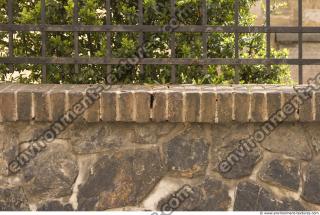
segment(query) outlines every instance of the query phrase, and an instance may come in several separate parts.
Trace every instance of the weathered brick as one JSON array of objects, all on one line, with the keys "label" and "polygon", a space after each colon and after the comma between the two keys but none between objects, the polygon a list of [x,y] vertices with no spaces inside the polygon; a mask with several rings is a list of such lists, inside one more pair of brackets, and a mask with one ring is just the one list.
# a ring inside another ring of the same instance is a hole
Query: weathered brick
[{"label": "weathered brick", "polygon": [[47,122],[50,120],[49,107],[49,91],[55,86],[53,85],[30,85],[35,87],[37,87],[33,89],[29,86],[28,85],[28,89],[33,92],[34,102],[34,113],[35,121],[40,122]]},{"label": "weathered brick", "polygon": [[135,94],[136,110],[136,122],[149,122],[150,120],[150,115],[151,95],[150,93],[146,91],[142,92],[137,91]]},{"label": "weathered brick", "polygon": [[181,92],[169,92],[168,95],[168,118],[169,122],[183,122],[183,93]]},{"label": "weathered brick", "polygon": [[84,117],[86,121],[90,123],[93,122],[99,122],[100,120],[100,100],[94,100],[94,101],[90,107],[85,111]]},{"label": "weathered brick", "polygon": [[22,121],[28,121],[32,119],[32,92],[24,92],[18,91],[17,94],[17,120]]},{"label": "weathered brick", "polygon": [[227,123],[232,121],[233,109],[233,96],[232,92],[218,92],[217,95],[217,114],[218,122],[221,123]]},{"label": "weathered brick", "polygon": [[162,122],[167,120],[167,95],[164,91],[162,92],[158,91],[160,92],[154,92],[153,95],[154,98],[152,112],[152,117],[153,121],[158,122]]},{"label": "weathered brick", "polygon": [[66,92],[61,92],[53,90],[53,91],[49,93],[50,105],[50,117],[52,121],[56,121],[58,120],[64,115],[65,111],[65,104]]},{"label": "weathered brick", "polygon": [[16,95],[16,90],[20,87],[16,85],[12,85],[4,89],[0,92],[0,97],[1,107],[0,105],[1,111],[2,121],[5,122],[9,122],[16,121],[17,119],[17,106]]},{"label": "weathered brick", "polygon": [[263,92],[254,92],[252,93],[251,102],[251,121],[254,122],[264,122],[266,119],[267,110],[266,103],[267,105],[266,100],[265,93]]},{"label": "weathered brick", "polygon": [[91,90],[91,92],[87,91],[91,88],[94,89],[91,87],[86,87],[88,88],[84,89],[85,93],[85,99],[88,99],[88,107],[84,114],[84,117],[86,121],[90,123],[93,122],[99,122],[100,120],[100,98],[101,93],[97,94],[96,92]]},{"label": "weathered brick", "polygon": [[132,92],[122,92],[119,94],[118,101],[119,115],[117,116],[117,120],[119,121],[130,122],[134,120],[134,100],[133,96],[134,96]]},{"label": "weathered brick", "polygon": [[248,122],[249,120],[249,111],[250,99],[250,95],[248,91],[247,92],[243,91],[245,92],[236,92],[234,95],[235,99],[234,97],[235,118],[235,121],[240,122]]},{"label": "weathered brick", "polygon": [[289,111],[291,109],[295,111],[291,114],[287,115],[287,118],[284,120],[287,121],[292,122],[297,121],[297,115],[298,109],[295,109],[295,106],[291,105],[293,104],[292,102],[296,95],[296,93],[292,91],[287,91],[283,92],[284,103],[282,105],[282,109],[288,111],[285,111],[285,113]]},{"label": "weathered brick", "polygon": [[215,122],[216,106],[216,93],[212,92],[202,92],[201,97],[201,104],[200,108],[201,122],[205,122],[210,123]]},{"label": "weathered brick", "polygon": [[[300,106],[299,104],[299,121],[304,122],[312,122],[314,120],[313,117],[313,95],[311,95],[311,98],[307,99],[303,99],[305,95],[301,95],[303,97],[301,97],[303,102]],[[301,94],[297,94],[299,95]]]},{"label": "weathered brick", "polygon": [[188,122],[198,122],[200,121],[199,117],[200,119],[200,93],[198,92],[186,92],[186,96],[185,115],[185,121]]},{"label": "weathered brick", "polygon": [[115,121],[116,121],[116,105],[117,107],[116,100],[117,96],[116,92],[112,92],[106,91],[108,92],[102,92],[101,99],[101,115],[102,121],[108,122]]},{"label": "weathered brick", "polygon": [[48,99],[48,93],[46,92],[34,92],[34,103],[35,117],[35,121],[42,122],[48,121],[50,117],[49,114]]},{"label": "weathered brick", "polygon": [[275,92],[276,91],[272,92],[267,92],[267,114],[268,118],[270,117],[276,113],[281,109],[281,93],[279,92]]}]

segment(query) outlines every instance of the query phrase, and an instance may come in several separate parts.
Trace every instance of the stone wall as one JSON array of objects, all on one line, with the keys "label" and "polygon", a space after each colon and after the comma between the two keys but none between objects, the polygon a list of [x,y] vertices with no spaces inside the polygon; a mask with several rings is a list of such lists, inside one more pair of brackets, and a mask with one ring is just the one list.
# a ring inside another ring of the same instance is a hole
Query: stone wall
[{"label": "stone wall", "polygon": [[[1,116],[0,137],[0,210],[183,210],[201,210],[205,211],[226,210],[254,211],[259,210],[320,210],[320,204],[320,112],[320,93],[314,92],[310,94],[311,98],[303,104],[299,104],[296,111],[275,129],[260,143],[243,155],[238,151],[240,158],[229,171],[224,172],[219,168],[222,162],[240,145],[241,141],[251,136],[267,122],[269,116],[282,107],[288,99],[300,94],[291,87],[267,86],[230,86],[226,87],[164,86],[155,87],[129,86],[109,88],[100,93],[97,101],[70,125],[61,127],[61,116],[69,110],[74,108],[87,95],[86,90],[88,86],[68,86],[44,85],[38,86],[16,85],[0,85],[0,110]],[[42,135],[47,133],[49,129],[56,131],[58,135],[32,151],[30,146],[35,146]],[[20,164],[19,171],[13,171],[12,160]]]}]

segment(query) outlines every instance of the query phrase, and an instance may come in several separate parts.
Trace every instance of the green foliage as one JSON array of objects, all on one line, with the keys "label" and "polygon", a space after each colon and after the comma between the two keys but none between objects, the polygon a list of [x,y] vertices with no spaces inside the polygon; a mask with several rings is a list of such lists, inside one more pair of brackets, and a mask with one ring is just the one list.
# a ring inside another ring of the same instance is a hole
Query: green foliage
[{"label": "green foliage", "polygon": [[[119,33],[112,33],[112,51],[113,57],[123,58],[127,57],[131,58],[142,55],[149,58],[169,58],[171,52],[169,46],[170,36],[169,32],[159,33],[144,33],[144,46],[139,48],[138,33]],[[136,65],[138,59],[133,59],[134,65],[126,65],[112,66],[113,80],[123,83],[170,83],[171,66],[159,65],[146,65],[142,73],[141,66]],[[47,69],[48,83],[101,83],[106,81],[107,65],[80,65],[80,72],[75,74],[73,65],[49,65]],[[209,84],[232,83],[235,73],[233,66],[223,65],[219,66],[211,65],[205,70],[200,66],[188,65],[186,66],[177,66],[177,82],[182,83]],[[262,65],[240,65],[240,77],[241,83],[286,83],[290,82],[289,67],[284,65],[273,65],[270,72]],[[208,24],[219,26],[229,26],[234,24],[234,0],[207,0],[208,8]],[[86,25],[105,25],[106,21],[105,0],[79,0],[79,23]],[[46,23],[51,24],[61,25],[73,23],[73,0],[46,0]],[[112,25],[138,25],[137,8],[137,0],[111,0]],[[202,58],[202,35],[198,33],[176,33],[176,57],[181,58]],[[106,47],[106,33],[79,32],[79,39],[80,56],[105,57],[107,52]],[[170,21],[170,0],[144,0],[144,24],[149,25],[167,25]],[[39,32],[16,32],[14,40],[14,55],[36,57],[41,55],[41,36]],[[47,35],[47,56],[60,57],[69,57],[74,55],[73,33],[67,32],[49,33]],[[234,35],[225,33],[214,33],[208,35],[208,57],[215,58],[234,58]],[[266,52],[265,35],[257,34],[240,34],[240,52],[242,58],[266,58]],[[15,1],[14,10],[14,22],[23,24],[40,23],[40,0],[21,0]],[[177,0],[177,14],[178,24],[189,25],[196,25],[201,24],[200,5],[200,0]],[[19,75],[12,77],[12,80],[25,83],[36,83],[41,81],[41,65],[15,65],[15,70]],[[254,18],[249,9],[256,0],[240,0],[240,25],[247,26],[253,25]],[[8,36],[7,32],[0,32],[0,56],[7,52]],[[4,10],[7,0],[0,0],[0,23],[6,23],[8,19]],[[272,50],[272,57],[279,58],[285,58],[289,55],[286,50]],[[0,79],[4,80],[10,76],[7,66],[0,64]]]}]

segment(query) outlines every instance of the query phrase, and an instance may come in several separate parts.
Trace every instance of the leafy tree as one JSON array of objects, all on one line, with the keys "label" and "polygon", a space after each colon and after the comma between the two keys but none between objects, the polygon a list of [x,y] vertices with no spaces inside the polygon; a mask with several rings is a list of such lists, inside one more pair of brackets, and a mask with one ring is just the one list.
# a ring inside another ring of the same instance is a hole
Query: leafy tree
[{"label": "leafy tree", "polygon": [[[144,33],[144,42],[143,47],[139,47],[138,38],[140,33],[112,33],[112,56],[117,57],[127,57],[132,58],[142,56],[152,58],[159,58],[170,57],[170,50],[169,45],[171,24],[168,32],[158,33]],[[135,59],[134,65],[113,65],[111,73],[115,81],[125,83],[170,83],[171,66],[161,65],[145,65],[142,73],[141,67],[136,64],[139,59]],[[80,74],[75,74],[73,65],[49,65],[47,69],[48,83],[98,83],[107,81],[107,65],[80,65]],[[211,65],[205,70],[200,66],[190,65],[186,66],[177,66],[177,82],[182,83],[211,84],[226,83],[232,83],[235,72],[233,66],[223,65],[219,66]],[[266,67],[262,65],[240,65],[240,83],[284,83],[290,80],[289,67],[285,65],[273,65],[268,73]],[[234,24],[234,0],[207,0],[208,10],[208,24],[219,26],[229,26]],[[79,23],[86,25],[102,25],[106,24],[105,0],[79,0]],[[170,0],[144,0],[144,23],[148,25],[159,25],[164,26],[170,23],[174,23],[170,19]],[[73,0],[46,0],[46,23],[60,25],[73,23]],[[73,32],[47,32],[47,56],[66,57],[74,55]],[[14,36],[14,56],[41,56],[41,32],[16,32]],[[175,33],[176,41],[176,57],[195,58],[202,58],[202,35],[198,33]],[[112,24],[117,25],[123,24],[128,25],[138,25],[137,8],[137,0],[111,0]],[[102,57],[106,56],[106,33],[80,32],[79,37],[80,56]],[[213,33],[208,35],[208,57],[215,58],[234,58],[234,35],[226,33]],[[14,2],[14,22],[24,24],[40,23],[40,0],[20,0]],[[240,34],[240,41],[241,57],[250,58],[265,58],[266,52],[265,35],[256,33],[252,34]],[[200,0],[177,0],[177,25],[196,25],[201,24],[200,6]],[[41,82],[41,65],[15,65],[15,71],[20,74],[14,80],[25,83]],[[250,12],[250,8],[257,0],[240,0],[240,26],[251,26],[254,22],[254,17]],[[0,54],[7,52],[8,40],[8,33],[0,31]],[[4,10],[7,0],[0,0],[0,23],[5,23],[9,20]],[[286,50],[278,50],[272,49],[272,58],[286,58],[288,54]],[[0,79],[11,77],[6,65],[0,65]]]}]

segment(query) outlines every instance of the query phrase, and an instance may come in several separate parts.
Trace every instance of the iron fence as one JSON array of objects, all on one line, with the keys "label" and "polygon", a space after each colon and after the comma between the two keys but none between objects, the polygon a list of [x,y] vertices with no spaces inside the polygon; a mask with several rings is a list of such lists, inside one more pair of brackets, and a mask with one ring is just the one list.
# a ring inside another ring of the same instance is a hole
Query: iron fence
[{"label": "iron fence", "polygon": [[[202,65],[205,71],[209,65],[231,65],[235,67],[235,83],[239,83],[239,75],[240,65],[266,65],[266,72],[270,71],[271,65],[278,65],[283,64],[299,66],[299,83],[303,84],[303,65],[320,65],[320,59],[303,59],[303,33],[320,33],[320,27],[303,27],[303,0],[298,0],[298,26],[294,27],[290,26],[271,26],[271,5],[270,0],[266,0],[266,22],[265,26],[239,26],[239,0],[234,1],[234,26],[214,26],[208,25],[207,4],[207,0],[201,0],[201,25],[179,25],[170,32],[170,45],[171,54],[170,58],[141,58],[138,63],[143,71],[143,65],[171,65],[171,82],[176,83],[176,65]],[[116,58],[112,56],[112,50],[111,33],[116,32],[135,32],[139,34],[139,43],[141,46],[144,42],[144,33],[150,32],[155,33],[164,31],[163,26],[149,25],[144,25],[143,14],[143,0],[138,0],[138,25],[112,25],[110,0],[106,0],[106,25],[83,25],[78,22],[79,14],[79,7],[78,0],[74,0],[74,16],[72,25],[52,25],[46,23],[46,4],[45,0],[41,0],[41,23],[37,24],[13,24],[13,0],[8,0],[8,5],[7,9],[8,17],[8,24],[0,24],[0,31],[4,31],[9,32],[8,46],[8,57],[0,57],[0,63],[8,64],[11,72],[14,70],[13,64],[38,64],[42,65],[42,80],[45,84],[47,77],[47,65],[52,64],[71,64],[75,65],[75,72],[79,72],[79,65],[84,64],[90,64],[107,65],[108,71],[110,71],[112,65],[120,65],[121,63],[130,61],[130,58]],[[41,56],[37,57],[15,57],[13,53],[13,34],[17,31],[28,32],[33,31],[37,31],[41,32]],[[294,59],[277,59],[271,58],[271,33],[298,33],[298,58]],[[48,57],[46,54],[46,34],[49,32],[73,32],[74,36],[74,56],[70,57]],[[240,57],[239,46],[239,35],[242,33],[266,33],[266,58],[262,59],[245,59]],[[107,39],[106,57],[87,57],[79,56],[79,32],[105,32]],[[202,33],[202,58],[177,58],[175,52],[176,46],[175,33]],[[208,58],[208,33],[232,33],[235,35],[234,46],[234,58]],[[170,10],[171,18],[174,19],[176,15],[176,0],[170,0]]]}]

